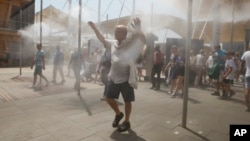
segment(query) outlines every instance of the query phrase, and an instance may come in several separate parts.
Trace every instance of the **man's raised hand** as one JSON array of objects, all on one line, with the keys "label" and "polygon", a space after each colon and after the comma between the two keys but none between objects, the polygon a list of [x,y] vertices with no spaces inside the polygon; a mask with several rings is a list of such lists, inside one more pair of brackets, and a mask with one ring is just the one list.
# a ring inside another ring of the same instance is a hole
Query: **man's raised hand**
[{"label": "man's raised hand", "polygon": [[134,19],[132,24],[131,22],[131,25],[134,29],[139,30],[141,29],[141,20],[137,17],[135,18]]},{"label": "man's raised hand", "polygon": [[95,25],[92,21],[88,21],[88,25],[93,29],[95,28]]}]

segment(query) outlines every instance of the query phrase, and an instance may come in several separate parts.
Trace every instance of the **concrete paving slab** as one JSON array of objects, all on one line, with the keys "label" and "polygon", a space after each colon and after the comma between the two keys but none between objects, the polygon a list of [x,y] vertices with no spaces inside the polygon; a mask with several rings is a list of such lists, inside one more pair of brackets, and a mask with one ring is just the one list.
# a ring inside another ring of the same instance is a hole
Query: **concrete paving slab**
[{"label": "concrete paving slab", "polygon": [[[78,96],[76,91],[72,89],[74,79],[68,77],[64,86],[58,85],[51,85],[47,88],[40,91],[35,91],[26,87],[30,84],[30,78],[32,78],[33,71],[27,70],[19,81],[15,81],[10,78],[14,76],[14,70],[8,69],[10,73],[5,72],[0,74],[0,89],[1,95],[9,93],[16,97],[9,98],[6,102],[0,101],[0,141],[23,141],[51,141],[89,141],[93,140],[112,141],[163,141],[167,140],[174,141],[197,141],[201,140],[210,141],[229,141],[229,124],[250,124],[250,113],[244,111],[244,99],[243,90],[238,87],[235,95],[229,100],[222,100],[209,94],[213,91],[209,88],[202,89],[190,88],[189,92],[187,124],[188,130],[181,127],[182,117],[182,109],[183,99],[180,97],[172,98],[166,93],[170,88],[162,86],[161,91],[157,91],[149,89],[151,84],[147,82],[139,82],[139,89],[135,91],[136,95],[136,100],[133,104],[133,108],[131,118],[131,129],[129,132],[119,133],[111,125],[114,117],[114,113],[104,101],[99,101],[103,93],[103,86],[98,84],[85,82],[81,84],[85,88],[81,93],[81,97]],[[119,108],[124,112],[124,107],[121,97]],[[51,71],[46,71],[48,78],[51,78]]]},{"label": "concrete paving slab", "polygon": [[40,136],[32,138],[32,139],[26,141],[59,141],[51,135],[50,134],[46,134],[41,136]]},{"label": "concrete paving slab", "polygon": [[79,126],[75,125],[76,126],[70,126],[72,127],[62,129],[54,132],[50,132],[52,136],[53,136],[59,141],[76,141],[81,140],[90,136],[92,136],[96,133],[90,130],[85,129]]}]

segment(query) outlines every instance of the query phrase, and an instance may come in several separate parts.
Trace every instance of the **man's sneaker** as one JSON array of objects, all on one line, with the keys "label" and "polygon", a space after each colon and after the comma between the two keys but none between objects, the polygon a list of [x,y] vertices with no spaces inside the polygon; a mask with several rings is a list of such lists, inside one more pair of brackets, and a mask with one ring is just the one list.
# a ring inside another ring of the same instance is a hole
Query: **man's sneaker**
[{"label": "man's sneaker", "polygon": [[218,92],[214,92],[212,93],[211,94],[211,95],[215,95],[219,96],[221,94]]},{"label": "man's sneaker", "polygon": [[130,130],[130,122],[124,122],[118,127],[117,131],[118,129],[118,132],[123,132],[128,130],[129,128]]},{"label": "man's sneaker", "polygon": [[118,115],[116,115],[112,125],[114,127],[118,127],[120,121],[124,116],[124,114],[122,112]]}]

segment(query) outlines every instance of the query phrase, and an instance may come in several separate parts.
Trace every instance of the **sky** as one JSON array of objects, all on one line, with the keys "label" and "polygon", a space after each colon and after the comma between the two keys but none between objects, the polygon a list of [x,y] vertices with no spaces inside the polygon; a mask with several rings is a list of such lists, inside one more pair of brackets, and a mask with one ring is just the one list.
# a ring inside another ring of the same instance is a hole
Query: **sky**
[{"label": "sky", "polygon": [[[173,6],[175,0],[135,0],[135,14],[151,14],[153,9],[153,14],[161,14],[174,15],[178,17],[185,18],[185,15],[178,10],[178,9]],[[119,18],[120,17],[132,15],[133,5],[133,0],[100,0],[101,1],[100,16],[100,21],[104,21],[108,18],[109,19]],[[82,0],[82,5],[83,9],[82,16],[82,20],[86,22],[88,21],[92,21],[97,22],[98,20],[98,6],[99,0],[86,0]],[[68,0],[43,0],[43,8],[45,8],[51,5],[62,11],[66,13],[68,13],[68,4],[69,4]],[[165,29],[163,30],[157,31],[155,34],[159,37],[159,41],[164,41],[166,36],[167,37],[177,37],[179,38],[180,36],[170,30]],[[79,0],[72,0],[72,16],[78,18],[78,10]],[[36,12],[40,11],[41,0],[36,0],[35,3],[35,10]]]},{"label": "sky", "polygon": [[[185,15],[179,11],[173,5],[173,1],[175,0],[135,0],[135,13],[145,13],[150,14],[151,12],[151,7],[153,4],[153,11],[156,15],[157,13],[164,14],[171,14],[180,17],[185,18]],[[101,20],[102,21],[106,20],[107,13],[110,19],[117,18],[118,18],[121,12],[121,16],[125,16],[130,15],[132,14],[132,10],[133,0],[100,0],[101,2],[101,18],[100,16]],[[90,20],[97,21],[98,13],[98,4],[99,0],[82,0],[83,10],[83,20],[85,21]],[[70,0],[43,0],[43,8],[45,8],[50,5],[50,4],[66,13],[68,12],[68,1]],[[79,12],[77,11],[76,11],[79,4],[79,0],[72,0],[72,10],[76,9],[75,12]],[[41,0],[36,0],[35,3],[35,12],[40,11],[40,8]]]}]

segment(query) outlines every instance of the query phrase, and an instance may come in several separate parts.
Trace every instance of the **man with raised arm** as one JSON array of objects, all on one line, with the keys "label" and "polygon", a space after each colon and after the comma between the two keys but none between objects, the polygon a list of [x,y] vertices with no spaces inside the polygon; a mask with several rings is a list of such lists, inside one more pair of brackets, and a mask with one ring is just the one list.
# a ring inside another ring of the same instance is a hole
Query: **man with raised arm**
[{"label": "man with raised arm", "polygon": [[[114,128],[117,127],[119,132],[127,131],[130,127],[130,115],[132,110],[132,106],[131,102],[135,100],[134,89],[129,85],[128,81],[130,73],[130,65],[131,59],[135,62],[142,48],[146,41],[145,37],[141,29],[141,21],[139,18],[135,18],[132,25],[134,29],[131,38],[127,38],[128,29],[123,25],[119,25],[115,27],[115,40],[106,40],[97,28],[93,22],[88,22],[89,25],[95,33],[100,42],[104,45],[105,48],[111,52],[111,61],[110,78],[108,86],[107,94],[106,99],[107,102],[116,114],[115,118],[112,125]],[[125,103],[125,119],[121,125],[119,125],[120,120],[124,117],[124,114],[120,110],[115,100],[119,98],[119,93],[121,93]]]}]

